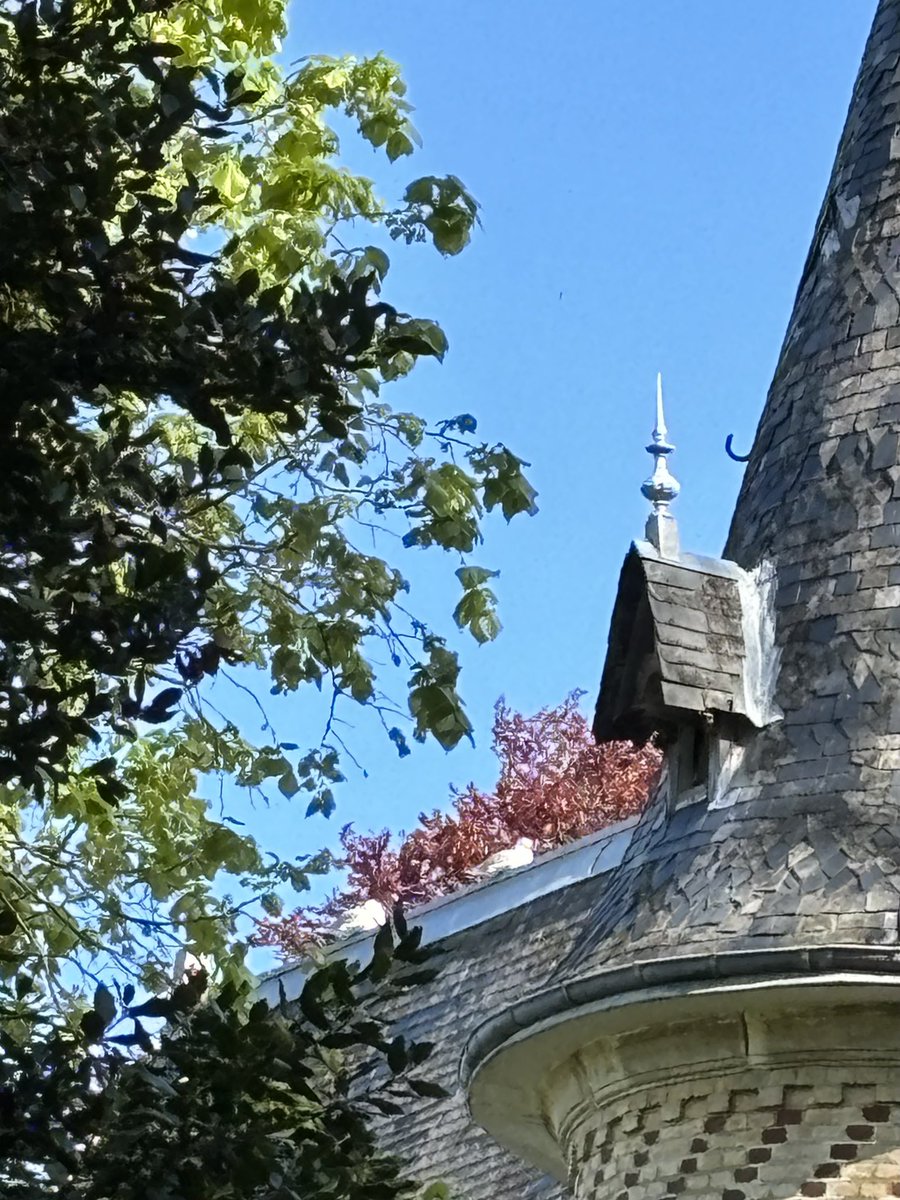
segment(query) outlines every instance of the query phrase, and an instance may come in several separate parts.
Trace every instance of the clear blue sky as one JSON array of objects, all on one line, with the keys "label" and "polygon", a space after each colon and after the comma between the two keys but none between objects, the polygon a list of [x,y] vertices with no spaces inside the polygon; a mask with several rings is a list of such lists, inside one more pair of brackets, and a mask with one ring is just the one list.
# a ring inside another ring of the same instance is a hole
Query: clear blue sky
[{"label": "clear blue sky", "polygon": [[[418,174],[454,172],[465,180],[483,206],[483,230],[460,259],[445,261],[427,247],[397,248],[386,296],[404,310],[438,319],[451,337],[449,357],[396,388],[391,402],[436,416],[473,412],[487,439],[503,439],[532,465],[541,511],[536,518],[492,523],[476,562],[498,568],[503,635],[483,649],[459,636],[464,688],[479,745],[446,755],[436,747],[418,748],[404,760],[364,721],[352,738],[366,768],[341,788],[332,828],[280,800],[249,818],[260,839],[286,853],[315,849],[347,821],[366,827],[410,828],[419,810],[447,804],[449,784],[492,783],[491,711],[499,694],[526,713],[556,703],[575,687],[596,693],[619,565],[631,539],[641,534],[647,508],[638,489],[651,464],[643,449],[652,425],[656,371],[664,372],[670,435],[678,447],[671,465],[684,488],[676,508],[686,549],[719,554],[743,469],[725,456],[723,441],[733,431],[739,452],[750,448],[830,168],[876,0],[516,0],[459,0],[441,5],[355,0],[295,0],[287,55],[385,52],[403,64],[425,150],[388,170],[373,152],[347,144],[349,162],[377,179],[388,198]],[[410,563],[428,614],[449,613],[456,599],[451,563],[422,562]],[[289,701],[278,709],[279,736],[303,743],[316,735]]]}]

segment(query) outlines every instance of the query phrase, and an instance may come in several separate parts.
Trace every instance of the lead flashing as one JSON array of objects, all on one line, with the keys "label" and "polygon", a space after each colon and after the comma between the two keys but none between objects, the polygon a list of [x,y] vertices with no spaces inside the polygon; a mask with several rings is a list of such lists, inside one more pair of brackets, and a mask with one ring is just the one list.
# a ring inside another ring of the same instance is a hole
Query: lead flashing
[{"label": "lead flashing", "polygon": [[[550,893],[611,870],[621,863],[638,818],[630,818],[540,856],[530,865],[440,897],[410,910],[406,915],[409,922],[423,927],[423,943],[433,944],[474,927]],[[301,962],[278,968],[263,977],[258,985],[258,995],[272,1004],[278,1003],[280,983],[289,1001],[299,996],[308,968]],[[374,932],[350,937],[327,948],[328,955],[334,958],[364,960],[371,954]]]}]

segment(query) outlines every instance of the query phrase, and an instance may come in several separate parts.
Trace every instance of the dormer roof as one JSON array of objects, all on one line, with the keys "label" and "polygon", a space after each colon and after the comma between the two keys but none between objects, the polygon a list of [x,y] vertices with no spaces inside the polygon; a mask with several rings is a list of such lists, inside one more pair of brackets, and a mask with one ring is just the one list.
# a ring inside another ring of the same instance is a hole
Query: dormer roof
[{"label": "dormer roof", "polygon": [[742,569],[727,560],[680,553],[677,560],[664,558],[649,541],[634,542],[623,564],[610,629],[608,647],[593,729],[598,741],[626,739],[642,743],[655,733],[668,740],[682,723],[710,713],[748,717],[744,615],[741,596]]}]

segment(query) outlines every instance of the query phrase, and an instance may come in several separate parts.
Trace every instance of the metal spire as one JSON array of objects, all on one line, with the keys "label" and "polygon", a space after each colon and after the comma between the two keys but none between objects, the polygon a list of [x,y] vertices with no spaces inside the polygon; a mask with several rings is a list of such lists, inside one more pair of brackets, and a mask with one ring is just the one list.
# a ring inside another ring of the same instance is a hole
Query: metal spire
[{"label": "metal spire", "polygon": [[654,458],[653,474],[641,485],[642,494],[652,503],[652,512],[646,523],[646,537],[664,558],[677,558],[679,554],[679,539],[677,525],[669,507],[680,491],[680,484],[669,471],[667,459],[676,447],[668,441],[663,405],[661,372],[657,378],[657,395],[656,422],[652,435],[652,442],[645,448]]}]

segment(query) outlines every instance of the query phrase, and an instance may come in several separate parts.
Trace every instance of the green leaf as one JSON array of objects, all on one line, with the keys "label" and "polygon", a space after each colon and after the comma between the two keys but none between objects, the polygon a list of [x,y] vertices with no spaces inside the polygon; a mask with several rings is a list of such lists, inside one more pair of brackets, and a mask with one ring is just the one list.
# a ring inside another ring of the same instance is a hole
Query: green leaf
[{"label": "green leaf", "polygon": [[249,268],[242,273],[236,281],[236,287],[239,295],[245,298],[248,298],[258,291],[260,286],[260,276],[259,271],[255,268]]},{"label": "green leaf", "polygon": [[280,778],[278,782],[278,789],[286,798],[290,798],[294,796],[300,788],[296,775],[293,770],[287,770]]},{"label": "green leaf", "polygon": [[406,133],[402,131],[397,131],[389,136],[386,143],[387,155],[391,162],[396,161],[397,158],[412,154],[414,150],[414,146],[412,141]]},{"label": "green leaf", "polygon": [[404,734],[398,727],[392,727],[389,731],[389,739],[393,742],[397,749],[399,757],[408,757],[411,751]]},{"label": "green leaf", "polygon": [[326,788],[318,792],[310,802],[307,808],[305,815],[308,817],[318,813],[327,818],[331,816],[335,809],[336,805],[334,800],[332,791]]},{"label": "green leaf", "polygon": [[83,1014],[80,1020],[80,1027],[85,1039],[89,1043],[98,1043],[102,1038],[106,1028],[106,1023],[98,1012],[94,1010],[89,1010]]},{"label": "green leaf", "polygon": [[446,335],[436,322],[419,319],[398,322],[392,329],[385,344],[418,355],[429,355],[443,360],[449,345]]},{"label": "green leaf", "polygon": [[326,970],[319,970],[305,984],[300,994],[299,1001],[300,1008],[304,1016],[316,1026],[322,1029],[329,1029],[331,1024],[327,1013],[323,1005],[323,998],[330,985],[330,980]]},{"label": "green leaf", "polygon": [[446,1183],[439,1181],[434,1181],[426,1187],[421,1196],[421,1200],[450,1200],[450,1191]]},{"label": "green leaf", "polygon": [[470,589],[478,587],[488,580],[499,576],[499,571],[473,566],[464,566],[457,569],[455,573],[464,589]]},{"label": "green leaf", "polygon": [[405,1070],[409,1062],[409,1056],[407,1052],[406,1041],[403,1035],[397,1035],[390,1044],[387,1051],[386,1057],[388,1065],[393,1074],[397,1074]]},{"label": "green leaf", "polygon": [[155,1091],[168,1098],[177,1099],[178,1093],[174,1087],[159,1073],[141,1062],[137,1062],[132,1068],[135,1074],[152,1087]]},{"label": "green leaf", "polygon": [[483,644],[496,638],[500,632],[502,627],[496,612],[496,596],[487,588],[474,587],[467,591],[454,610],[454,618],[459,628],[468,628],[478,643]]},{"label": "green leaf", "polygon": [[357,270],[362,273],[372,268],[382,281],[388,273],[390,262],[388,255],[379,247],[367,246],[357,264]]}]

